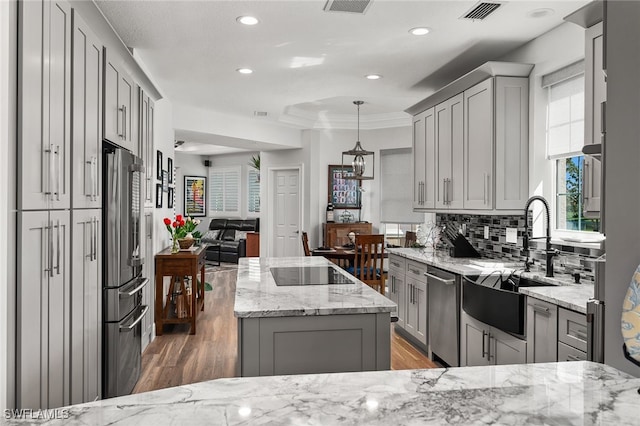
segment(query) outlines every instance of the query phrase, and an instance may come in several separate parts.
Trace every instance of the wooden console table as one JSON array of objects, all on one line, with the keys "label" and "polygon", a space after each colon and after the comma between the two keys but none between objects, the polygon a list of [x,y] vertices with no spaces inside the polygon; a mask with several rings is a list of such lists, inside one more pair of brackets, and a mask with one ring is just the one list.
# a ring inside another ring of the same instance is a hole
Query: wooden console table
[{"label": "wooden console table", "polygon": [[[204,311],[204,296],[206,243],[190,251],[182,251],[176,254],[171,254],[170,247],[163,250],[155,255],[156,274],[155,313],[156,335],[163,335],[163,324],[190,323],[190,334],[196,334],[197,311]],[[186,307],[186,315],[182,318],[171,310],[171,297],[176,290],[175,286],[179,285],[179,290],[186,296],[185,276],[190,276],[192,284],[190,300],[185,297]],[[165,295],[163,290],[163,279],[166,275],[172,278],[168,293]],[[200,275],[200,282],[198,286],[198,271]]]}]

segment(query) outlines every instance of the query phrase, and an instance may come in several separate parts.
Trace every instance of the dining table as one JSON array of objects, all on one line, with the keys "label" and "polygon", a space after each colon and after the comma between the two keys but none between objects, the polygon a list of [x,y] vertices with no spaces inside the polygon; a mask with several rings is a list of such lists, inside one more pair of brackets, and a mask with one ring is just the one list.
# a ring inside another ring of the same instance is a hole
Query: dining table
[{"label": "dining table", "polygon": [[[353,265],[355,261],[356,251],[354,247],[350,246],[336,246],[334,247],[322,247],[314,249],[311,252],[312,256],[322,256],[343,268],[346,268]],[[383,258],[389,258],[386,250],[383,254]]]}]

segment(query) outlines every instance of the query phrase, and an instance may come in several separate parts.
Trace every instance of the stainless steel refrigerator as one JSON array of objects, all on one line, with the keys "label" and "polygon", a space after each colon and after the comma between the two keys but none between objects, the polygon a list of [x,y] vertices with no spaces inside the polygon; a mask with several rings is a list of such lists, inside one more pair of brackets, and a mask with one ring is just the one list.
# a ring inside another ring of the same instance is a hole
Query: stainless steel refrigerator
[{"label": "stainless steel refrigerator", "polygon": [[604,363],[604,336],[605,302],[605,271],[606,255],[603,255],[594,261],[594,297],[587,302],[587,360],[596,362]]},{"label": "stainless steel refrigerator", "polygon": [[148,311],[148,306],[142,305],[142,289],[150,280],[142,275],[144,260],[141,248],[142,241],[141,226],[143,203],[142,185],[144,181],[142,161],[128,151],[104,141],[103,146],[103,192],[104,196],[103,217],[104,252],[103,266],[103,397],[106,398],[130,394],[139,378],[141,367],[141,322]]}]

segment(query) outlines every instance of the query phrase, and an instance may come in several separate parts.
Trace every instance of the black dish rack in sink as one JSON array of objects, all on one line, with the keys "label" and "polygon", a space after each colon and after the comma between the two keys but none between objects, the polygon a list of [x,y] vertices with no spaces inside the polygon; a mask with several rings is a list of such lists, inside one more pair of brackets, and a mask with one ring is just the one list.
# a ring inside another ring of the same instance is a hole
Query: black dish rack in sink
[{"label": "black dish rack in sink", "polygon": [[463,309],[467,314],[480,321],[504,331],[522,336],[525,336],[526,296],[518,292],[519,287],[547,286],[553,285],[515,276],[511,274],[504,275],[497,273],[484,275],[468,275],[463,277]]}]

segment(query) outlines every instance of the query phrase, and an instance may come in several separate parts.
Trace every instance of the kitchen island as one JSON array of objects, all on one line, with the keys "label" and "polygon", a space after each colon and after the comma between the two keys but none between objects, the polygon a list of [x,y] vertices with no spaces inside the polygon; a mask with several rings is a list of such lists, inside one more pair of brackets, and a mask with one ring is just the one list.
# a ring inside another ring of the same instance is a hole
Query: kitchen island
[{"label": "kitchen island", "polygon": [[378,370],[388,370],[390,366],[390,313],[396,310],[396,304],[322,257],[298,257],[294,258],[240,258],[237,281],[234,313],[238,320],[238,376],[259,376],[285,374],[317,373]]},{"label": "kitchen island", "polygon": [[[402,424],[502,424],[506,425],[545,424],[572,425],[638,425],[638,392],[640,380],[608,366],[589,362],[573,362],[419,370],[388,371],[221,379],[73,406],[65,410],[68,419],[39,423],[74,425],[101,424],[153,424],[226,425],[249,424],[387,425]],[[4,420],[11,424],[24,424],[14,420]]]}]

